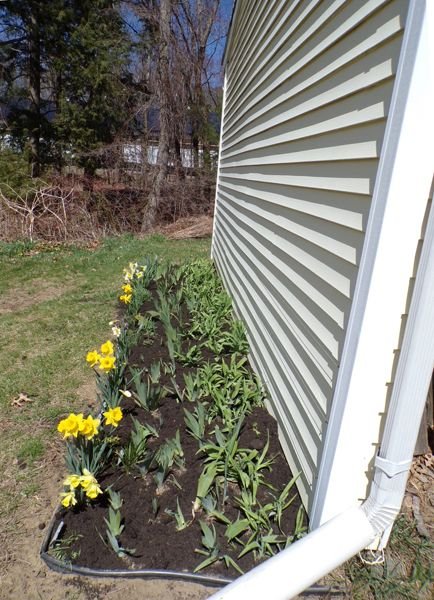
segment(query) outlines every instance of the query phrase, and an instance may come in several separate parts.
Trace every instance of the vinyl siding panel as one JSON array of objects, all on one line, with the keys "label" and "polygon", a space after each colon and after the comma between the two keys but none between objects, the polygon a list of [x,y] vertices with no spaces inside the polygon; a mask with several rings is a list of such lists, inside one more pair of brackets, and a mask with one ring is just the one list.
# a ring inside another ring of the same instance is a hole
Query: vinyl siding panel
[{"label": "vinyl siding panel", "polygon": [[279,422],[283,446],[293,472],[300,472],[299,487],[306,505],[310,506],[321,455],[321,451],[357,276],[402,40],[407,8],[407,1],[281,1],[238,0],[226,55],[226,83],[213,244],[213,257],[249,333],[253,361],[268,386],[271,410]]}]

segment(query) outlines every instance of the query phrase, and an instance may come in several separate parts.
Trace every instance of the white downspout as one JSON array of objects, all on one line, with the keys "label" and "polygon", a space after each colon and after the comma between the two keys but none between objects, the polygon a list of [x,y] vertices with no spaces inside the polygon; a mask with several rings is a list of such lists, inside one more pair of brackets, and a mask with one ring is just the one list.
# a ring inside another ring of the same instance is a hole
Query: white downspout
[{"label": "white downspout", "polygon": [[289,600],[379,538],[381,548],[387,541],[388,535],[402,504],[408,474],[426,400],[426,395],[434,364],[434,208],[429,217],[394,384],[381,447],[375,462],[374,479],[369,497],[361,506],[344,512],[312,532],[305,537],[211,596],[208,600]]}]

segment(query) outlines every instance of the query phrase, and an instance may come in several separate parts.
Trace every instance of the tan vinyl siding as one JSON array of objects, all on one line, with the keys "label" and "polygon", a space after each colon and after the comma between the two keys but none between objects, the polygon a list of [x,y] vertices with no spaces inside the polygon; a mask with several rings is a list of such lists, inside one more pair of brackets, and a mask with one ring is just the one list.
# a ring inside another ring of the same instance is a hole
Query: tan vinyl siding
[{"label": "tan vinyl siding", "polygon": [[226,85],[213,248],[213,256],[249,332],[253,361],[266,382],[270,393],[270,408],[279,421],[283,443],[292,470],[300,473],[300,489],[309,507],[314,486],[356,278],[401,45],[407,6],[407,1],[283,0],[238,0],[226,55]]}]

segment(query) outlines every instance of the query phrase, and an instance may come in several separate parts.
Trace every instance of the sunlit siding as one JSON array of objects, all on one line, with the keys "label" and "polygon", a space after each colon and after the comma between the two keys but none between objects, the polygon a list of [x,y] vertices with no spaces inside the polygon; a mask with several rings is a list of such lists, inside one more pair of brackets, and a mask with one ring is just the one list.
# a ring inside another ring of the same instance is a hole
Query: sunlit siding
[{"label": "sunlit siding", "polygon": [[400,50],[407,7],[407,1],[283,0],[238,0],[226,55],[226,84],[213,246],[213,257],[248,329],[253,361],[269,389],[271,410],[279,421],[283,445],[293,472],[300,472],[299,486],[307,506],[311,503],[330,406],[349,315]]}]

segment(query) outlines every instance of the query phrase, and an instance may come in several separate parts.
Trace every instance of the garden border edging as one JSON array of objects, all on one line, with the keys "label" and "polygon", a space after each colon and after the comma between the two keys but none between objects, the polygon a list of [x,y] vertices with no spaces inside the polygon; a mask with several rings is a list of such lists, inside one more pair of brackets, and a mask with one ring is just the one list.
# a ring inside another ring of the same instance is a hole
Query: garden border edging
[{"label": "garden border edging", "polygon": [[[58,521],[59,518],[58,509],[56,509],[49,524],[47,533],[43,541],[40,552],[40,557],[50,569],[59,573],[66,574],[73,574],[94,577],[112,577],[143,578],[174,579],[188,581],[200,584],[212,586],[223,586],[233,581],[233,579],[208,576],[186,572],[171,571],[156,569],[102,569],[79,566],[64,562],[55,558],[48,553],[51,544],[55,542],[60,532],[63,521]],[[57,530],[55,530],[57,524]]]},{"label": "garden border edging", "polygon": [[[43,561],[51,570],[64,575],[78,575],[87,577],[118,578],[131,578],[154,579],[177,580],[209,586],[222,587],[234,581],[233,579],[208,576],[186,572],[150,569],[98,569],[79,566],[64,562],[55,558],[48,553],[51,544],[56,541],[57,537],[60,533],[63,521],[58,522],[58,509],[56,509],[50,521],[47,532],[41,545],[40,556]],[[331,599],[334,596],[343,596],[346,591],[328,586],[317,586],[310,587],[300,594],[302,596],[319,595],[329,596]]]}]

